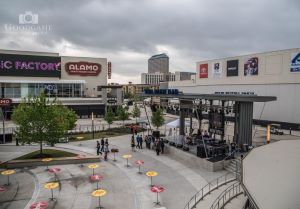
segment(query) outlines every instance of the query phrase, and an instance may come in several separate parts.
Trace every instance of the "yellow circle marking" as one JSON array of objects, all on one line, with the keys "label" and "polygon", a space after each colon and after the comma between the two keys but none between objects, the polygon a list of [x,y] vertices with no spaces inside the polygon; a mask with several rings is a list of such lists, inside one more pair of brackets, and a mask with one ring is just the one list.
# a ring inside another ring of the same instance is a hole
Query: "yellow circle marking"
[{"label": "yellow circle marking", "polygon": [[54,189],[58,187],[59,185],[59,183],[55,182],[51,182],[46,184],[45,183],[44,188],[49,189]]},{"label": "yellow circle marking", "polygon": [[96,164],[92,164],[87,166],[89,167],[87,168],[94,169],[98,167],[98,165]]},{"label": "yellow circle marking", "polygon": [[43,158],[42,161],[44,162],[48,162],[53,160],[53,158]]},{"label": "yellow circle marking", "polygon": [[105,195],[106,195],[107,191],[102,189],[97,189],[99,190],[96,190],[91,193],[93,195],[91,196],[97,197],[101,197]]},{"label": "yellow circle marking", "polygon": [[10,175],[15,173],[15,170],[4,170],[6,171],[2,171],[1,174],[4,175]]},{"label": "yellow circle marking", "polygon": [[150,177],[154,177],[158,175],[158,173],[154,171],[149,171],[145,174]]},{"label": "yellow circle marking", "polygon": [[127,159],[132,157],[132,155],[123,155],[123,158]]}]

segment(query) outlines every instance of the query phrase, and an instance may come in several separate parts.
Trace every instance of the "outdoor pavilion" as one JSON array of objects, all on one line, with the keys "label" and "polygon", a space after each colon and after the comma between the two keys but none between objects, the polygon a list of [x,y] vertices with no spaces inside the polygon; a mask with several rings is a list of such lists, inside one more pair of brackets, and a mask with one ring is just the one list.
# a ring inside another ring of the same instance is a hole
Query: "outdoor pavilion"
[{"label": "outdoor pavilion", "polygon": [[[203,119],[202,114],[203,111],[208,110],[208,112],[217,111],[224,112],[229,110],[234,112],[234,141],[241,147],[246,144],[247,145],[252,146],[252,135],[253,113],[253,106],[254,102],[266,102],[275,101],[277,98],[273,96],[264,96],[237,94],[195,94],[181,93],[177,90],[163,89],[164,90],[146,91],[139,96],[144,97],[160,98],[155,101],[160,101],[159,105],[163,107],[168,107],[168,100],[171,99],[178,98],[179,100],[180,130],[179,133],[181,135],[185,135],[185,117],[192,114],[194,109],[199,120],[199,128],[201,131],[201,120]],[[221,135],[222,140],[224,136],[224,131],[215,130],[210,124],[208,130],[215,131],[214,133]],[[223,121],[223,128],[224,126],[224,119]]]}]

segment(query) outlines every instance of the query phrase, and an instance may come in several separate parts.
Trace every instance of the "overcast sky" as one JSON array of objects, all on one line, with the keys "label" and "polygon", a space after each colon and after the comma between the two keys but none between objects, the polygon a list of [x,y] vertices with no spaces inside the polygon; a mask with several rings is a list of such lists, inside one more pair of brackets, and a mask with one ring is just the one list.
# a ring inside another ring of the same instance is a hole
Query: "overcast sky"
[{"label": "overcast sky", "polygon": [[[126,83],[130,81],[140,84],[140,74],[147,71],[147,61],[150,56],[159,53],[167,53],[170,58],[170,71],[196,71],[196,61],[274,50],[300,47],[300,0],[93,0],[0,0],[0,49],[55,52],[69,56],[82,56],[105,57],[113,63],[113,79],[108,82]],[[26,10],[38,15],[38,25],[50,25],[50,30],[46,33],[36,33],[12,30],[8,25],[19,25],[19,15],[25,14]]]}]

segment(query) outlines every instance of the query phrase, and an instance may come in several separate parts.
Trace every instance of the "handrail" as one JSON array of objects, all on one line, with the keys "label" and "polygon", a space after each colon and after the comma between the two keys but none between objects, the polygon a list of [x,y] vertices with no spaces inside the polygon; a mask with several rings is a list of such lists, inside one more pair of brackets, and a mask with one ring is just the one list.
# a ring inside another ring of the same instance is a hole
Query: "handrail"
[{"label": "handrail", "polygon": [[[213,180],[207,184],[200,190],[195,193],[185,206],[184,209],[191,209],[195,207],[202,199],[212,191],[219,188],[219,187],[235,180],[236,180],[236,176],[232,177],[234,178],[230,178],[226,177],[229,175],[233,175],[229,172],[228,173]],[[222,179],[224,179],[224,180],[222,183]]]},{"label": "handrail", "polygon": [[219,209],[224,207],[227,203],[228,202],[233,198],[243,193],[243,191],[241,191],[241,186],[240,182],[236,182],[230,186],[219,195],[213,203],[210,208],[211,209]]}]

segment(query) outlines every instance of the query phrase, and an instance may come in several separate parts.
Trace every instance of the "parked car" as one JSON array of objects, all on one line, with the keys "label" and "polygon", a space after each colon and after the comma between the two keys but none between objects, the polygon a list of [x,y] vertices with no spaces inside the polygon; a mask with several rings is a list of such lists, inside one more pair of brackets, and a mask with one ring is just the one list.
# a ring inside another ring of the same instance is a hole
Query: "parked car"
[{"label": "parked car", "polygon": [[270,124],[270,133],[272,134],[279,135],[283,135],[283,131],[281,130],[281,126],[278,124]]},{"label": "parked car", "polygon": [[59,143],[68,143],[69,141],[69,137],[63,137],[59,139]]}]

